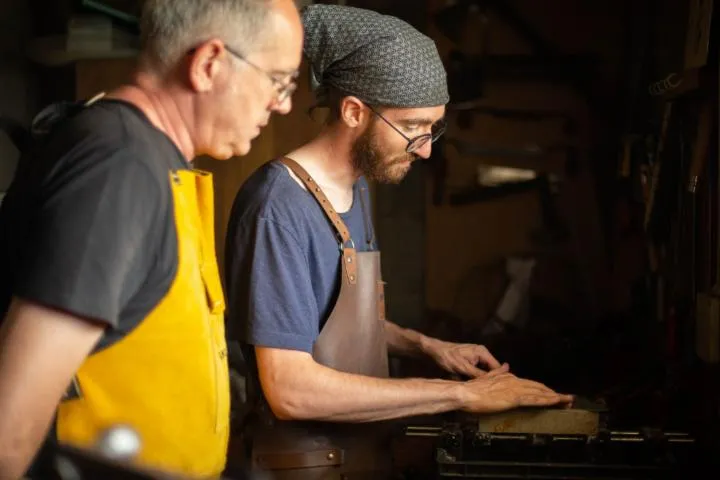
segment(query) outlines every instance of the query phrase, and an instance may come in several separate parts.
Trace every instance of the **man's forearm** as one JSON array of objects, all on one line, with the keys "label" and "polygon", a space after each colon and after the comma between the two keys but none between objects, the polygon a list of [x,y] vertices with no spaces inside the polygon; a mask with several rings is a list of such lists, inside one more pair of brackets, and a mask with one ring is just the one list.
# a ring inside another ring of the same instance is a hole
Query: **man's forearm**
[{"label": "man's forearm", "polygon": [[421,356],[425,354],[424,347],[429,338],[414,330],[403,328],[387,320],[385,322],[385,334],[388,350],[390,354],[417,357]]},{"label": "man's forearm", "polygon": [[460,382],[424,379],[392,379],[376,378],[342,372],[317,364],[310,358],[298,365],[296,361],[292,372],[276,368],[274,377],[260,374],[263,389],[275,414],[284,419],[307,420],[319,420],[343,422],[365,422],[444,412],[461,408],[463,403],[461,395]]},{"label": "man's forearm", "polygon": [[497,412],[520,406],[548,406],[571,402],[573,397],[561,395],[536,382],[520,379],[507,372],[507,365],[497,368],[485,375],[465,382],[429,379],[398,379],[376,378],[337,371],[317,363],[309,353],[271,348],[255,347],[256,356],[262,390],[274,414],[284,420],[317,420],[356,423],[386,420],[403,417],[439,413],[455,410],[483,413]]},{"label": "man's forearm", "polygon": [[26,471],[41,445],[46,433],[50,427],[50,421],[48,421],[46,426],[44,421],[41,426],[35,431],[31,431],[24,435],[18,434],[12,435],[3,433],[3,445],[11,444],[11,448],[5,449],[0,453],[0,480],[16,480],[22,477]]}]

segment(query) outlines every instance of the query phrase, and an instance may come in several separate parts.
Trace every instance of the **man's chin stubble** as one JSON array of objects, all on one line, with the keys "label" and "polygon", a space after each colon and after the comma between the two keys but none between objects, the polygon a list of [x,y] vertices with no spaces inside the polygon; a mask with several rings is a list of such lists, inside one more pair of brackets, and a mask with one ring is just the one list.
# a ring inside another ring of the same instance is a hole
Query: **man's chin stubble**
[{"label": "man's chin stubble", "polygon": [[382,171],[373,176],[373,180],[382,184],[399,184],[408,174],[411,167],[409,164],[407,167],[401,166],[402,161],[388,166]]}]

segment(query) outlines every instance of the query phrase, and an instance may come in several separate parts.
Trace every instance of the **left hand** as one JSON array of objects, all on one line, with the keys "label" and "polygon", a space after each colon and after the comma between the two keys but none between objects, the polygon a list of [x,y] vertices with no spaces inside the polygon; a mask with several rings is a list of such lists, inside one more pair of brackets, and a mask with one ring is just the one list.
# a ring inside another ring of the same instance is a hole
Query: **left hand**
[{"label": "left hand", "polygon": [[459,374],[474,378],[484,375],[488,372],[480,368],[476,365],[481,364],[490,370],[493,370],[501,367],[501,365],[485,346],[474,344],[463,344],[448,342],[436,339],[428,339],[424,348],[425,352],[441,367],[451,373]]}]

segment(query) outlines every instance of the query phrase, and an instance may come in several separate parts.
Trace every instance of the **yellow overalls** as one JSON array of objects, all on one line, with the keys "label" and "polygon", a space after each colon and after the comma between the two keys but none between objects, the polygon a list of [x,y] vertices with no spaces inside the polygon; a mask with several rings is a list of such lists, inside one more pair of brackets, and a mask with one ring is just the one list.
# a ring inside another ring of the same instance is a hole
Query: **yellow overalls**
[{"label": "yellow overalls", "polygon": [[196,477],[215,477],[220,475],[225,465],[229,425],[229,383],[223,314],[225,306],[215,252],[212,176],[205,172],[181,170],[170,174],[178,243],[178,271],[166,295],[138,327],[117,343],[88,357],[76,375],[81,397],[62,402],[58,410],[57,423],[57,440],[82,447],[92,447],[101,432],[112,425],[123,424],[131,426],[139,433],[142,443],[138,465]]}]

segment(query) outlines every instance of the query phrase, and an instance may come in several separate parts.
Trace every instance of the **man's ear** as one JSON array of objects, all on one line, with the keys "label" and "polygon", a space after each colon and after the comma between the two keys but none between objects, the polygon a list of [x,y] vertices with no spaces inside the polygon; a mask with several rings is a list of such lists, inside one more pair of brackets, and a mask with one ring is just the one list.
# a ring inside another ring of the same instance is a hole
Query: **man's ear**
[{"label": "man's ear", "polygon": [[224,56],[228,55],[223,42],[218,39],[212,39],[204,43],[200,46],[194,49],[188,54],[190,57],[188,65],[188,78],[191,88],[198,92],[206,92],[212,89],[215,78],[222,72],[223,66]]},{"label": "man's ear", "polygon": [[344,122],[349,128],[356,128],[365,124],[369,116],[369,110],[361,100],[353,96],[346,96],[341,99],[339,112],[340,114],[340,120]]}]

